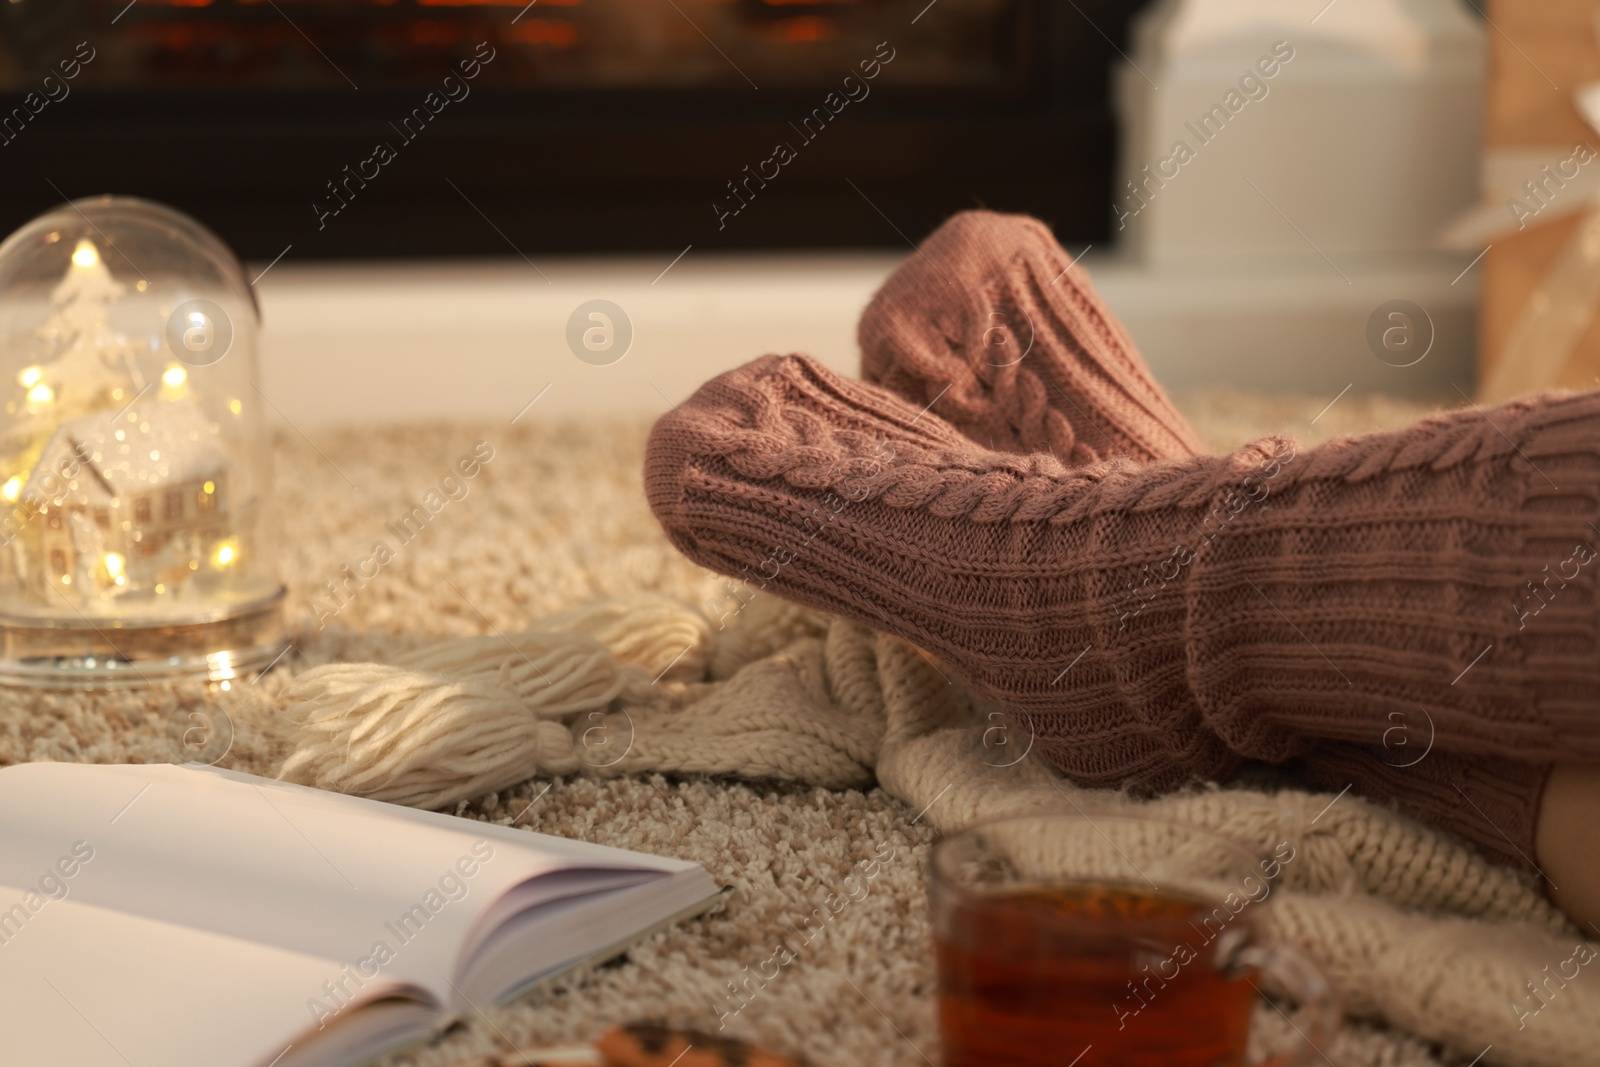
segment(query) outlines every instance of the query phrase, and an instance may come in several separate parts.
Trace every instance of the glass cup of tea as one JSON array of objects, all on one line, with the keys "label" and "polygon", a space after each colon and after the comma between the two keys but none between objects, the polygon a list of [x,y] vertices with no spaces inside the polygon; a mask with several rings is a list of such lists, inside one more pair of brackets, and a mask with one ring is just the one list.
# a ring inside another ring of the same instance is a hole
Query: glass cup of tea
[{"label": "glass cup of tea", "polygon": [[1260,938],[1258,916],[1296,856],[1288,842],[1261,853],[1204,830],[1151,818],[1088,815],[1038,815],[1000,819],[953,834],[934,847],[931,863],[931,891],[945,1067],[1246,1067],[1252,1019],[1262,984],[1300,1004],[1290,1021],[1303,1039],[1258,1067],[1293,1067],[1322,1062],[1320,1047],[1339,1024],[1340,1012],[1322,973],[1298,951]]}]

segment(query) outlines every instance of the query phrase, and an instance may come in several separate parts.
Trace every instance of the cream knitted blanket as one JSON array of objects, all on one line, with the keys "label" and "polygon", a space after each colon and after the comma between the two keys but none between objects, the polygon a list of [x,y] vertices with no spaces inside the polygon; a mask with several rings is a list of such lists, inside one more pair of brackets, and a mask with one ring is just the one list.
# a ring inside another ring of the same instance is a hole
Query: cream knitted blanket
[{"label": "cream knitted blanket", "polygon": [[1106,814],[1133,810],[1212,830],[1266,853],[1287,843],[1295,856],[1261,910],[1267,935],[1299,946],[1323,967],[1351,1015],[1382,1020],[1486,1063],[1555,1067],[1593,1060],[1600,1026],[1600,982],[1587,973],[1596,951],[1522,878],[1421,826],[1351,796],[1209,788],[1144,802],[1071,785],[1028,751],[1028,742],[920,652],[895,639],[790,606],[750,589],[721,628],[694,607],[660,597],[598,602],[553,618],[525,633],[457,639],[378,665],[329,664],[300,676],[284,695],[299,732],[283,774],[298,781],[402,803],[439,807],[537,775],[724,774],[793,780],[836,789],[880,784],[943,831],[1002,814],[1048,811]]}]

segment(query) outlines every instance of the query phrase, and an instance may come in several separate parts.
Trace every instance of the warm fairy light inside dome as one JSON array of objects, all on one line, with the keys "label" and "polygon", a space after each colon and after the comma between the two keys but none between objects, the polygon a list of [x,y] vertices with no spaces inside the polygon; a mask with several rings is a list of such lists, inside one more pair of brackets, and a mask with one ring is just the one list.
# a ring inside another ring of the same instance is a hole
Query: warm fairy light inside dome
[{"label": "warm fairy light inside dome", "polygon": [[0,371],[0,625],[0,683],[60,688],[142,685],[179,676],[214,683],[228,676],[216,654],[232,649],[231,670],[272,664],[284,649],[279,605],[285,594],[274,559],[276,517],[266,456],[269,426],[247,398],[256,375],[259,322],[246,273],[213,233],[162,206],[128,198],[98,197],[59,206],[7,240],[0,270],[0,344],[10,356]]}]

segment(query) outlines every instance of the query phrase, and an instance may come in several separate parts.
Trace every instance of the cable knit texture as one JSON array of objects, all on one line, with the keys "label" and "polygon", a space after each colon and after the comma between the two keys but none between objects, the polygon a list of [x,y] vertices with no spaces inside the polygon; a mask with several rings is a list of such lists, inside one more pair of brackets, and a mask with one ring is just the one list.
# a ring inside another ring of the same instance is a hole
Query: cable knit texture
[{"label": "cable knit texture", "polygon": [[[697,562],[808,605],[890,631],[933,653],[1003,707],[1034,721],[1043,753],[1078,782],[1163,787],[1230,774],[1247,758],[1278,762],[1305,755],[1319,738],[1382,747],[1399,715],[1428,722],[1439,752],[1543,761],[1600,758],[1600,728],[1592,709],[1600,675],[1591,587],[1569,573],[1532,620],[1521,600],[1531,580],[1589,558],[1600,477],[1600,393],[1534,400],[1434,417],[1401,431],[1300,449],[1287,438],[1265,438],[1232,454],[1143,464],[1114,459],[1070,469],[1049,454],[1011,455],[976,447],[936,417],[881,389],[842,378],[806,358],[770,356],[717,378],[656,424],[647,450],[646,485],[651,505],[673,542]],[[1483,845],[1507,852],[1498,830]],[[1515,848],[1532,855],[1526,832]]]},{"label": "cable knit texture", "polygon": [[971,211],[956,215],[932,234],[881,287],[858,324],[863,377],[932,410],[978,443],[997,450],[1021,453],[1047,451],[1074,465],[1117,455],[1147,461],[1201,452],[1198,440],[1151,374],[1128,335],[1093,290],[1087,271],[1056,243],[1045,224],[1030,217]]}]

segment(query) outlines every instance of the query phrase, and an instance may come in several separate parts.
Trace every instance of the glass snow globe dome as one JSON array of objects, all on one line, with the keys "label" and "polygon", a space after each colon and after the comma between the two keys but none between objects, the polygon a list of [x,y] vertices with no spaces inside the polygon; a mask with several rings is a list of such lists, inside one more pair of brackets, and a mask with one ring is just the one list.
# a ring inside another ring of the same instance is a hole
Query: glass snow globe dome
[{"label": "glass snow globe dome", "polygon": [[70,202],[31,221],[0,244],[0,683],[74,688],[204,678],[224,685],[239,672],[268,665],[285,647],[278,610],[284,594],[276,569],[267,433],[255,380],[258,309],[238,259],[212,232],[173,209],[133,198],[108,196]]}]

